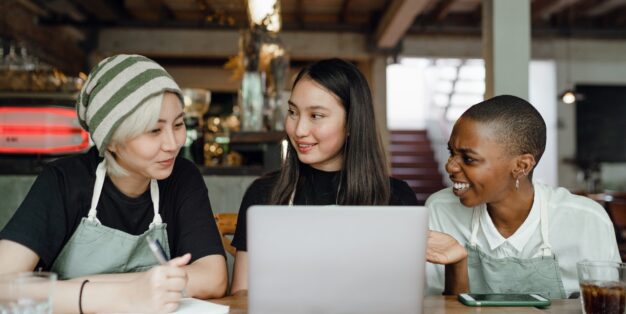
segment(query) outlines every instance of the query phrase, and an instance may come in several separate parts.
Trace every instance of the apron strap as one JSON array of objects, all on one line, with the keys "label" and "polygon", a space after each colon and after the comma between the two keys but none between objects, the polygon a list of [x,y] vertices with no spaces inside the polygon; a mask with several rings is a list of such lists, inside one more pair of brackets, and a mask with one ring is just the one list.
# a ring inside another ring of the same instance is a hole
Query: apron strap
[{"label": "apron strap", "polygon": [[472,220],[471,233],[470,244],[472,247],[476,247],[477,241],[477,235],[480,224],[479,218],[480,216],[480,206],[473,207]]},{"label": "apron strap", "polygon": [[[97,217],[97,210],[96,208],[100,198],[102,190],[106,175],[106,159],[103,159],[98,165],[96,171],[96,179],[95,183],[92,197],[90,210],[89,210],[87,219],[92,222],[99,224],[101,224]],[[151,179],[150,184],[150,192],[153,205],[154,217],[152,222],[149,228],[153,228],[155,226],[160,226],[162,223],[162,219],[159,213],[159,207],[160,199],[159,192],[158,183],[156,179]]]},{"label": "apron strap", "polygon": [[103,159],[98,165],[96,171],[96,179],[92,196],[91,204],[90,209],[88,213],[88,220],[95,223],[100,224],[100,222],[97,218],[97,209],[96,209],[101,193],[103,185],[106,175],[106,159]]},{"label": "apron strap", "polygon": [[540,254],[544,256],[552,256],[551,246],[549,243],[549,229],[548,231],[549,225],[548,214],[549,206],[547,201],[535,188],[535,200],[539,199],[540,205],[540,218],[541,216],[540,224],[542,240],[542,244],[540,247]]},{"label": "apron strap", "polygon": [[150,185],[150,189],[151,197],[153,205],[154,217],[152,222],[149,227],[150,229],[154,227],[155,226],[160,226],[162,223],[162,219],[159,213],[159,207],[160,199],[159,192],[158,183],[156,179],[151,179]]}]

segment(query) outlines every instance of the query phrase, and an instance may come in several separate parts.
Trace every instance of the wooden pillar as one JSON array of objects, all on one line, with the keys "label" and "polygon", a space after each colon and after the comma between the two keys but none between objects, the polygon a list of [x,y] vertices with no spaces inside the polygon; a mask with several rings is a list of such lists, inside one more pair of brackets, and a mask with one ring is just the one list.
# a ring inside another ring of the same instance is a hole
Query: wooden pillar
[{"label": "wooden pillar", "polygon": [[528,99],[529,71],[531,41],[530,24],[531,20],[530,9],[530,0],[482,0],[482,7],[483,55],[485,61],[486,79],[485,99],[502,94],[509,94]]},{"label": "wooden pillar", "polygon": [[371,88],[374,106],[374,112],[378,129],[381,135],[382,144],[385,150],[385,153],[389,159],[389,151],[390,139],[387,123],[387,106],[386,102],[387,96],[386,90],[387,88],[386,69],[387,65],[386,61],[386,57],[381,55],[382,56],[375,56],[370,60],[358,62],[357,66],[365,76]]}]

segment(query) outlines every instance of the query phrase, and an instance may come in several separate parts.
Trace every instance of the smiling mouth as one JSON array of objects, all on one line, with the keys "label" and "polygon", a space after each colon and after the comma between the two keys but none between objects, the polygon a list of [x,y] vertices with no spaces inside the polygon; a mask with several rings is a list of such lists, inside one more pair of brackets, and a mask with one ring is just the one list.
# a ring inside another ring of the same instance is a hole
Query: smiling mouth
[{"label": "smiling mouth", "polygon": [[164,160],[157,162],[164,165],[168,165],[172,163],[173,163],[175,158],[171,158],[171,159]]},{"label": "smiling mouth", "polygon": [[318,144],[314,143],[316,144],[302,144],[298,143],[297,145],[297,149],[301,152],[306,152],[310,150],[316,145]]},{"label": "smiling mouth", "polygon": [[457,182],[453,182],[453,188],[455,192],[463,192],[470,188],[472,186],[468,183]]}]

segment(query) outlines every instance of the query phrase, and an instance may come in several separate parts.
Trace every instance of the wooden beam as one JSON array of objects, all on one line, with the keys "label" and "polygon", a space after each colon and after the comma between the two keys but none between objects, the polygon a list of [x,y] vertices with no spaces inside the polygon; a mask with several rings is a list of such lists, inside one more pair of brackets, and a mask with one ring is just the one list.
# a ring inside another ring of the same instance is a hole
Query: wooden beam
[{"label": "wooden beam", "polygon": [[385,12],[378,25],[374,37],[376,45],[379,48],[387,49],[395,47],[406,32],[413,23],[417,15],[421,13],[428,2],[428,0],[393,0]]},{"label": "wooden beam", "polygon": [[608,0],[596,6],[592,9],[588,11],[588,16],[594,16],[592,17],[603,15],[612,10],[618,7],[626,5],[626,0]]},{"label": "wooden beam", "polygon": [[121,5],[115,5],[116,1],[96,0],[85,1],[83,0],[73,0],[73,3],[79,7],[85,12],[95,17],[99,20],[106,21],[112,21],[121,19],[128,16],[124,9]]},{"label": "wooden beam", "polygon": [[75,21],[84,21],[87,19],[81,10],[80,10],[72,3],[67,0],[54,0],[50,1],[46,1],[40,2],[46,7],[50,10],[56,14],[69,17]]},{"label": "wooden beam", "polygon": [[452,6],[456,0],[441,0],[441,1],[437,3],[431,14],[432,17],[437,21],[441,21],[445,19],[445,18],[448,14]]},{"label": "wooden beam", "polygon": [[37,16],[42,16],[46,17],[50,14],[46,11],[37,4],[32,2],[31,0],[17,0],[16,3],[20,5],[24,8],[35,14]]},{"label": "wooden beam", "polygon": [[345,23],[347,20],[349,14],[349,10],[352,0],[343,0],[341,5],[341,9],[339,15],[339,23]]},{"label": "wooden beam", "polygon": [[[179,57],[226,58],[237,54],[239,43],[239,30],[207,30],[174,29],[116,28],[104,28],[99,31],[97,50],[108,53],[135,53],[157,57]],[[361,60],[368,59],[370,55],[367,49],[367,39],[365,34],[344,32],[293,32],[285,31],[280,33],[280,37],[286,46],[291,60],[315,60],[325,58],[338,57],[353,60]]]},{"label": "wooden beam", "polygon": [[536,1],[532,2],[532,20],[543,19],[548,19],[551,15],[559,12],[566,9],[571,6],[579,2],[580,0],[551,0],[547,1]]},{"label": "wooden beam", "polygon": [[159,20],[164,20],[162,19],[170,20],[174,18],[175,16],[171,9],[163,0],[147,0],[147,1],[152,8],[156,11],[159,18]]},{"label": "wooden beam", "polygon": [[584,0],[579,2],[575,5],[571,7],[571,14],[573,19],[575,19],[579,17],[583,17],[593,8],[601,4],[602,3],[608,1],[606,0]]},{"label": "wooden beam", "polygon": [[296,25],[298,25],[298,27],[303,28],[304,26],[304,9],[303,0],[296,0],[296,9],[295,13],[296,21]]},{"label": "wooden beam", "polygon": [[234,92],[238,90],[240,86],[240,79],[231,79],[232,72],[220,67],[209,67],[187,66],[164,66],[169,73],[179,85],[184,88],[206,88],[212,91],[229,92]]}]

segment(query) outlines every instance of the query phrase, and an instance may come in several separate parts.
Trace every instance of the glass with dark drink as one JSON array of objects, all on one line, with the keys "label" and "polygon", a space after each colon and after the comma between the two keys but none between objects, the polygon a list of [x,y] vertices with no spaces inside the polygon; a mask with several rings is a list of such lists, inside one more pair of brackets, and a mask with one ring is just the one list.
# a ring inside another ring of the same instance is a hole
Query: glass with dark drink
[{"label": "glass with dark drink", "polygon": [[589,314],[603,313],[604,314],[621,314],[625,313],[626,301],[626,264],[617,262],[595,261],[583,261],[578,263],[578,274],[581,292],[581,301],[584,313]]}]

